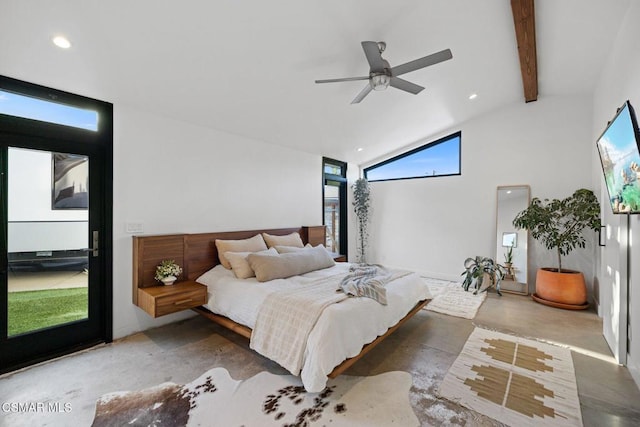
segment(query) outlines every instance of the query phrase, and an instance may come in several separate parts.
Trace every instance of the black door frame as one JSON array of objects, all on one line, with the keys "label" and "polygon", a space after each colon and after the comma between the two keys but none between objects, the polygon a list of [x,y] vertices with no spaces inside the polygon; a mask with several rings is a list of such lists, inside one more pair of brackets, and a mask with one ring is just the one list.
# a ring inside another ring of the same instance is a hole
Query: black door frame
[{"label": "black door frame", "polygon": [[[100,235],[100,260],[98,272],[94,261],[92,274],[99,278],[100,285],[88,291],[98,293],[89,297],[89,313],[97,314],[86,321],[79,321],[13,337],[7,338],[7,274],[8,269],[6,224],[7,214],[7,180],[2,177],[2,194],[0,210],[0,247],[0,316],[0,374],[46,360],[103,342],[111,342],[113,332],[112,291],[113,235],[112,226],[113,174],[113,105],[108,103],[6,77],[0,75],[0,89],[6,91],[76,107],[90,109],[98,112],[99,122],[97,132],[67,126],[0,114],[0,171],[7,171],[7,146],[62,152],[85,154],[98,161],[90,165],[90,183],[99,182],[97,189],[92,183],[89,196],[91,208],[88,220],[92,230],[97,229]],[[43,350],[34,352],[30,349],[35,341],[43,345]]]}]

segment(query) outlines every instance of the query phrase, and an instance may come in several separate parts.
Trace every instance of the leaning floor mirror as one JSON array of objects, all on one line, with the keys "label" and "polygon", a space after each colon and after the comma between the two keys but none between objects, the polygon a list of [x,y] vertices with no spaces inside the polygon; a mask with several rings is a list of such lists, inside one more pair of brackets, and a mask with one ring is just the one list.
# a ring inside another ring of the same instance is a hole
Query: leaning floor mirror
[{"label": "leaning floor mirror", "polygon": [[501,186],[497,187],[496,234],[496,262],[505,266],[506,274],[501,283],[501,290],[505,292],[528,295],[527,277],[528,273],[528,230],[517,230],[512,223],[517,214],[527,208],[530,202],[530,187],[526,185],[518,185],[516,186]]}]

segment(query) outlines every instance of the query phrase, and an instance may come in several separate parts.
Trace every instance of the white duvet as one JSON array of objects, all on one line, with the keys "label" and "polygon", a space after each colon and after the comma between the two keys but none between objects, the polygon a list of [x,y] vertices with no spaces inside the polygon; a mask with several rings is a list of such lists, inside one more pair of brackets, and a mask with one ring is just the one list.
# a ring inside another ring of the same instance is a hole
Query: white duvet
[{"label": "white duvet", "polygon": [[[327,307],[321,315],[308,338],[300,377],[306,390],[310,392],[318,392],[323,390],[327,381],[327,375],[341,362],[360,353],[362,347],[384,333],[406,315],[418,301],[432,298],[424,279],[413,273],[390,282],[386,286],[388,304],[384,306],[369,298],[350,298]],[[289,286],[300,286],[313,279],[329,276],[340,272],[347,273],[350,263],[338,263],[333,267],[316,271],[299,276],[267,282],[258,282],[255,278],[247,279],[236,279],[232,271],[219,265],[202,275],[196,280],[208,287],[208,302],[205,306],[213,312],[229,318],[252,329],[254,329],[261,302],[277,287],[281,288],[284,282]]]}]

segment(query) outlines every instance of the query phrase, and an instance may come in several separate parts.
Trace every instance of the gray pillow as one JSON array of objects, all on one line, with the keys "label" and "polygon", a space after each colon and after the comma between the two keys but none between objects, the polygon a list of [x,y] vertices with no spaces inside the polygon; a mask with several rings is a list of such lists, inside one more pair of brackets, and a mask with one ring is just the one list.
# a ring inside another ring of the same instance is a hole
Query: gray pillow
[{"label": "gray pillow", "polygon": [[282,254],[284,253],[288,253],[301,251],[306,250],[312,248],[312,244],[306,243],[308,244],[303,247],[291,246],[282,245],[278,245],[271,247],[276,249],[278,253]]},{"label": "gray pillow", "polygon": [[273,255],[265,255],[254,253],[248,255],[247,259],[251,268],[255,273],[257,280],[261,282],[298,275],[313,271],[330,267],[335,265],[334,260],[324,247],[319,246],[301,251],[281,254],[277,256]]}]

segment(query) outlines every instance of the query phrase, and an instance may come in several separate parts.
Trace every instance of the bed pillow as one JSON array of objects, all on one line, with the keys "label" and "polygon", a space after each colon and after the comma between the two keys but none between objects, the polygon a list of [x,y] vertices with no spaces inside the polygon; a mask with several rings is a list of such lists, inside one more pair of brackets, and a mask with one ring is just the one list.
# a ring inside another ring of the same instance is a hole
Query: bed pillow
[{"label": "bed pillow", "polygon": [[296,252],[284,253],[277,256],[269,255],[263,255],[254,253],[247,256],[247,259],[256,276],[257,280],[261,282],[303,274],[309,272],[334,266],[335,262],[328,252],[322,247],[317,247]]},{"label": "bed pillow", "polygon": [[261,233],[268,247],[279,246],[286,246],[297,247],[301,248],[305,246],[304,245],[300,236],[298,232],[294,232],[287,235],[272,235],[265,233]]},{"label": "bed pillow", "polygon": [[268,249],[261,235],[258,234],[248,239],[236,240],[224,240],[216,239],[215,243],[217,249],[220,262],[226,269],[231,269],[231,265],[225,256],[225,252],[256,252]]},{"label": "bed pillow", "polygon": [[291,246],[283,245],[276,245],[271,248],[275,248],[279,254],[297,252],[309,249],[313,247],[311,244],[307,243],[304,247]]},{"label": "bed pillow", "polygon": [[279,255],[275,248],[270,248],[270,249],[257,252],[225,252],[224,254],[231,266],[231,268],[235,276],[240,279],[245,279],[256,276],[248,261],[247,256],[252,253],[264,255]]}]

